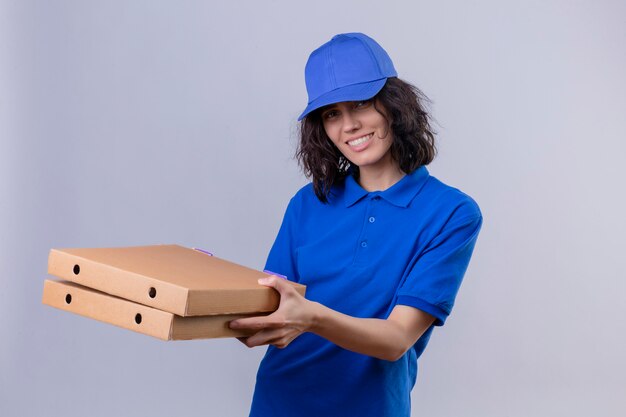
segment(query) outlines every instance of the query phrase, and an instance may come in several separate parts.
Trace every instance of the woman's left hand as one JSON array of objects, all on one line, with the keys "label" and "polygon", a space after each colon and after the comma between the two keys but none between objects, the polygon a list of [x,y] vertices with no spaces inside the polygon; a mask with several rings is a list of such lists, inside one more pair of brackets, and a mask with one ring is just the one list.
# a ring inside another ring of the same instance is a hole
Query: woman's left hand
[{"label": "woman's left hand", "polygon": [[243,329],[258,330],[254,335],[238,339],[249,347],[271,344],[279,348],[284,348],[302,333],[309,331],[314,324],[315,316],[315,303],[305,299],[285,280],[275,276],[259,279],[259,284],[274,288],[280,295],[280,303],[278,309],[270,315],[238,319],[230,322],[229,326],[233,329]]}]

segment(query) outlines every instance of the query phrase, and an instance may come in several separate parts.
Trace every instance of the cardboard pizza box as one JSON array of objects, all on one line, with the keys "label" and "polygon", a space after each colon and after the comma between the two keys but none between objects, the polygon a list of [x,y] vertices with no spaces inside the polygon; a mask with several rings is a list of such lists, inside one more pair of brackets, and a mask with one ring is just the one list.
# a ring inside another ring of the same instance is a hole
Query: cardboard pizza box
[{"label": "cardboard pizza box", "polygon": [[69,282],[46,280],[44,284],[43,304],[117,326],[164,340],[182,340],[248,336],[252,334],[248,331],[233,330],[228,327],[228,323],[232,320],[250,315],[217,315],[193,317],[181,317],[174,314],[129,301]]},{"label": "cardboard pizza box", "polygon": [[[258,279],[271,275],[211,255],[206,252],[175,245],[153,245],[147,246],[101,248],[51,249],[48,261],[48,272],[57,277],[122,298],[182,316],[192,316],[272,312],[278,308],[279,294],[272,288],[258,284]],[[305,286],[289,281],[301,295],[305,295]]]}]

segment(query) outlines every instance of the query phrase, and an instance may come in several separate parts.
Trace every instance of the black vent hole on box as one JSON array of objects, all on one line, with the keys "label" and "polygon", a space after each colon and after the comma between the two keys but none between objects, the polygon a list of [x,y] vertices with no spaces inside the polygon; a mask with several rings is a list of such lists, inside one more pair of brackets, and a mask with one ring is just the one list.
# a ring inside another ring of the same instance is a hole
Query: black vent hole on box
[{"label": "black vent hole on box", "polygon": [[75,266],[74,264],[73,271],[76,276],[77,275],[80,273],[80,267],[77,263]]},{"label": "black vent hole on box", "polygon": [[72,300],[72,295],[68,293],[67,295],[66,293],[65,300],[66,304],[71,304]]},{"label": "black vent hole on box", "polygon": [[155,288],[153,287],[152,286],[149,290],[149,297],[151,298],[155,298],[157,294],[157,292]]},{"label": "black vent hole on box", "polygon": [[137,324],[141,324],[142,320],[142,315],[139,313],[137,313],[135,317],[135,321]]}]

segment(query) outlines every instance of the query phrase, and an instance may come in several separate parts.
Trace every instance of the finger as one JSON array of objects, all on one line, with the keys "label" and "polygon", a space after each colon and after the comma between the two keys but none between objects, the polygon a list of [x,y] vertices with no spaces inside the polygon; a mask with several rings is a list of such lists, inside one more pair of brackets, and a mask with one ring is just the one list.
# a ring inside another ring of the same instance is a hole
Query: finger
[{"label": "finger", "polygon": [[241,329],[262,330],[268,328],[279,328],[284,326],[284,323],[274,320],[271,314],[270,316],[243,318],[239,319],[229,322],[229,327],[232,329]]},{"label": "finger", "polygon": [[298,329],[292,328],[288,328],[283,337],[279,339],[273,341],[270,343],[280,349],[282,349],[286,347],[298,337],[302,334]]},{"label": "finger", "polygon": [[280,349],[283,349],[289,345],[299,334],[290,334],[283,338],[272,343],[275,346]]},{"label": "finger", "polygon": [[252,336],[248,337],[246,341],[246,345],[250,347],[265,345],[269,344],[273,344],[289,339],[291,331],[290,329],[267,329],[257,333]]},{"label": "finger", "polygon": [[248,347],[254,347],[269,344],[270,341],[275,338],[272,334],[270,330],[263,330],[249,337],[248,337],[245,343]]},{"label": "finger", "polygon": [[259,284],[274,288],[276,290],[281,294],[281,298],[296,291],[291,284],[289,284],[287,280],[274,276],[269,276],[271,277],[262,278],[258,280]]}]

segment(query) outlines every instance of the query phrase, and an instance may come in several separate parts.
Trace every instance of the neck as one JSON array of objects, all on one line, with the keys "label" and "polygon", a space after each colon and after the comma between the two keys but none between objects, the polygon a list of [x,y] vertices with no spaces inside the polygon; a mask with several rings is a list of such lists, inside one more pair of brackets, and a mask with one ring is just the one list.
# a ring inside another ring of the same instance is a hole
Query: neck
[{"label": "neck", "polygon": [[390,159],[383,164],[378,164],[375,166],[367,166],[359,167],[359,181],[360,186],[369,192],[376,191],[382,191],[391,187],[406,175],[400,168],[398,164],[390,158]]}]

